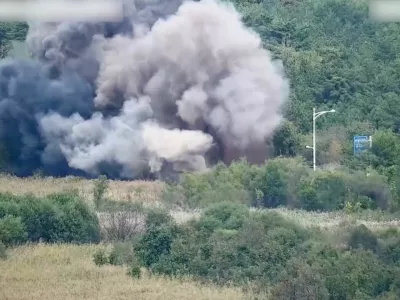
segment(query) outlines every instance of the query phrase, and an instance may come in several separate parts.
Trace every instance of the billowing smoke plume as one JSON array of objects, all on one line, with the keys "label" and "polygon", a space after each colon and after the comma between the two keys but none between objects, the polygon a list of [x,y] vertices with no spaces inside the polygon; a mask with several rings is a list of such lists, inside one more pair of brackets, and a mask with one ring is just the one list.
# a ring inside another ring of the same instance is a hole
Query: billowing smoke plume
[{"label": "billowing smoke plume", "polygon": [[243,155],[256,162],[264,160],[266,154],[265,141],[282,121],[281,108],[288,96],[289,88],[280,63],[272,60],[269,52],[263,49],[260,38],[241,23],[240,16],[231,5],[210,0],[197,2],[174,0],[124,0],[125,19],[118,23],[49,23],[31,24],[26,42],[36,60],[28,62],[4,62],[0,67],[0,141],[6,148],[9,160],[9,170],[19,175],[28,175],[38,168],[51,175],[77,174],[90,176],[105,173],[112,177],[134,178],[164,172],[206,169],[208,165],[220,160],[228,162]]}]

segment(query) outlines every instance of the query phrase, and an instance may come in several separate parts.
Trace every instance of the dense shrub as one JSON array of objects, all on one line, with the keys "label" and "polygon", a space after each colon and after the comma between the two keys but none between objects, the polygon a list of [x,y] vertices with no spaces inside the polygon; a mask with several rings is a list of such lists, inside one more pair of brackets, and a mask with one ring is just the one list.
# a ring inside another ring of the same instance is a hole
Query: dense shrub
[{"label": "dense shrub", "polygon": [[[16,196],[9,194],[0,194],[0,220],[9,216],[13,216],[15,225],[14,228],[25,228],[28,240],[34,242],[41,240],[45,242],[69,242],[78,243],[99,242],[100,236],[100,232],[99,223],[96,214],[89,209],[89,207],[73,194],[57,194],[46,197],[22,196]],[[21,222],[21,226],[17,226],[17,222]]]},{"label": "dense shrub", "polygon": [[183,175],[179,185],[171,186],[165,191],[163,198],[169,203],[191,208],[206,207],[211,204],[218,202],[230,201],[236,203],[242,203],[247,205],[251,205],[251,192],[249,188],[251,183],[258,171],[258,167],[250,164],[244,160],[234,162],[228,167],[222,163],[217,164],[213,169],[213,171],[201,174],[194,174],[188,173]]},{"label": "dense shrub", "polygon": [[174,240],[177,236],[177,227],[173,225],[166,224],[160,227],[156,226],[150,226],[145,234],[141,237],[139,241],[135,246],[135,252],[138,259],[143,265],[151,270],[156,269],[164,265],[163,259],[170,254],[172,244]]},{"label": "dense shrub", "polygon": [[135,248],[135,252],[143,266],[154,272],[170,275],[193,275],[199,278],[211,280],[220,283],[230,282],[243,283],[247,280],[260,280],[264,278],[273,281],[278,273],[283,269],[286,261],[294,255],[306,236],[302,231],[275,214],[253,214],[244,206],[228,203],[218,203],[206,210],[198,221],[194,220],[187,224],[179,226],[173,223],[167,222],[149,227]]},{"label": "dense shrub", "polygon": [[93,258],[93,262],[94,262],[96,266],[102,266],[108,263],[109,261],[108,256],[107,258],[107,254],[105,250],[106,249],[99,249],[94,253]]},{"label": "dense shrub", "polygon": [[400,231],[396,228],[392,228],[378,234],[379,241],[379,255],[382,260],[386,263],[390,265],[396,265],[400,266]]},{"label": "dense shrub", "polygon": [[219,202],[227,202],[274,208],[280,206],[317,211],[332,211],[346,208],[348,212],[375,208],[386,209],[393,208],[398,201],[394,204],[392,198],[396,191],[388,182],[388,178],[372,170],[364,171],[351,170],[344,167],[339,167],[331,169],[320,169],[316,172],[312,171],[302,158],[278,158],[268,160],[264,165],[258,166],[251,165],[243,161],[235,162],[228,167],[220,163],[209,172],[202,174],[184,174],[181,184],[167,187],[164,196],[164,200],[171,204],[192,208],[199,207],[206,207],[211,204]]},{"label": "dense shrub", "polygon": [[285,219],[276,212],[250,211],[243,205],[223,202],[215,204],[204,210],[200,218],[181,225],[175,224],[166,212],[154,211],[143,234],[134,247],[134,253],[140,264],[151,272],[171,276],[184,276],[189,275],[203,281],[212,281],[219,284],[232,283],[244,286],[252,286],[253,291],[260,292],[270,291],[270,299],[333,299],[385,299],[385,295],[396,295],[397,291],[396,278],[400,272],[396,265],[400,254],[400,235],[397,230],[388,230],[378,234],[372,232],[363,225],[353,227],[342,233],[342,240],[346,242],[347,247],[331,244],[330,239],[316,231],[308,231]]},{"label": "dense shrub", "polygon": [[21,244],[27,241],[28,235],[25,227],[20,217],[15,217],[8,215],[1,219],[0,220],[0,242],[5,245],[9,246]]},{"label": "dense shrub", "polygon": [[141,270],[139,265],[135,263],[133,264],[132,264],[128,270],[128,275],[132,277],[133,278],[139,279],[141,276]]},{"label": "dense shrub", "polygon": [[324,276],[326,286],[330,294],[330,299],[353,299],[358,291],[369,296],[375,297],[389,290],[395,276],[388,266],[385,265],[371,252],[362,250],[341,253],[336,260],[332,260],[329,262],[320,261],[320,273]]},{"label": "dense shrub", "polygon": [[145,221],[146,227],[147,229],[152,228],[159,228],[165,225],[168,225],[173,224],[173,219],[171,215],[166,211],[162,209],[156,208],[151,209],[147,210],[146,215]]},{"label": "dense shrub", "polygon": [[267,207],[275,207],[285,205],[292,207],[299,207],[299,196],[300,184],[303,178],[308,178],[310,172],[310,168],[304,164],[303,160],[299,158],[277,158],[270,161],[256,169],[252,178],[246,188],[252,192],[253,198],[253,203]]},{"label": "dense shrub", "polygon": [[371,250],[372,252],[376,252],[378,249],[378,239],[366,226],[362,224],[351,230],[351,232],[348,243],[349,247],[355,249],[359,248],[367,250]]},{"label": "dense shrub", "polygon": [[308,210],[335,210],[342,209],[344,206],[347,191],[345,177],[340,172],[320,172],[308,182],[303,185],[301,192],[301,199],[302,207]]},{"label": "dense shrub", "polygon": [[5,245],[0,241],[0,259],[3,260],[7,259],[7,250]]},{"label": "dense shrub", "polygon": [[277,207],[281,205],[287,205],[288,201],[287,188],[287,184],[278,166],[275,163],[271,162],[261,169],[261,170],[257,175],[252,185],[253,191],[255,192],[259,192],[259,197],[257,197],[257,203],[265,207]]},{"label": "dense shrub", "polygon": [[293,260],[288,263],[285,271],[284,271],[278,284],[273,287],[271,293],[271,300],[306,300],[310,299],[327,300],[329,299],[329,293],[324,283],[323,277],[312,267],[306,263],[300,260]]}]

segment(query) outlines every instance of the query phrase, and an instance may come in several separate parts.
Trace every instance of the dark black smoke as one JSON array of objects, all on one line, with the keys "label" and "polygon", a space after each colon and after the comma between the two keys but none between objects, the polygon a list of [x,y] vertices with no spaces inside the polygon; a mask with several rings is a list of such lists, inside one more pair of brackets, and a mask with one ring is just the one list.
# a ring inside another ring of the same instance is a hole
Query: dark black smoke
[{"label": "dark black smoke", "polygon": [[0,64],[0,141],[5,147],[8,164],[6,171],[21,176],[31,175],[35,170],[42,168],[47,174],[58,175],[64,175],[72,173],[78,174],[83,172],[72,170],[62,154],[58,149],[48,149],[44,151],[46,146],[39,132],[37,118],[53,111],[67,117],[78,111],[85,118],[90,118],[94,108],[93,101],[94,91],[92,86],[77,73],[67,69],[62,70],[32,61],[11,61]]}]

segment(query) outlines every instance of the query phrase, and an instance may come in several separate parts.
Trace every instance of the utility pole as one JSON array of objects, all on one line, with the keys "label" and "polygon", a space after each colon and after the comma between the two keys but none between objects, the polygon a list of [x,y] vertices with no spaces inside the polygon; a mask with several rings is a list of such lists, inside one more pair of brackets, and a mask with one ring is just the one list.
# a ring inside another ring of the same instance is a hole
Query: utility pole
[{"label": "utility pole", "polygon": [[313,150],[313,169],[315,172],[316,168],[316,119],[320,116],[327,113],[334,113],[335,111],[334,109],[327,111],[316,112],[316,108],[314,106],[313,111],[313,145],[312,147],[308,146],[305,147]]}]

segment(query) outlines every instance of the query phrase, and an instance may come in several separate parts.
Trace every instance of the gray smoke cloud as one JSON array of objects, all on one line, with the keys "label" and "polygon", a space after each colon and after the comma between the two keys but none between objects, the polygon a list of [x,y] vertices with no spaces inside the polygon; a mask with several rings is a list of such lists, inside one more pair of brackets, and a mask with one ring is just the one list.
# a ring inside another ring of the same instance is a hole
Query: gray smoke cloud
[{"label": "gray smoke cloud", "polygon": [[167,170],[172,172],[205,170],[209,165],[219,160],[230,161],[246,155],[250,161],[259,162],[266,158],[266,141],[282,121],[281,109],[289,94],[289,85],[280,62],[272,59],[270,53],[262,47],[261,38],[241,22],[241,17],[231,4],[212,0],[205,0],[198,2],[174,0],[124,0],[124,19],[117,23],[31,23],[27,41],[30,50],[41,63],[52,68],[61,74],[66,70],[76,73],[96,91],[90,100],[95,108],[91,117],[83,116],[78,108],[71,114],[62,114],[57,109],[35,114],[37,129],[43,144],[41,159],[43,164],[53,164],[63,156],[70,168],[94,175],[113,169],[120,177],[129,178],[139,177],[146,170],[157,173]]},{"label": "gray smoke cloud", "polygon": [[151,118],[152,114],[149,98],[145,97],[139,99],[133,99],[125,102],[120,115],[106,119],[99,113],[94,114],[91,119],[85,120],[78,114],[74,114],[69,119],[54,113],[45,116],[40,119],[41,131],[47,139],[48,147],[53,148],[59,144],[71,167],[83,170],[90,173],[99,173],[98,166],[103,162],[122,165],[122,177],[134,177],[139,175],[141,170],[150,167],[151,172],[159,172],[164,160],[176,163],[177,167],[183,164],[184,170],[200,170],[206,168],[204,159],[201,155],[211,147],[212,137],[200,131],[194,131],[174,129],[170,130],[161,127],[156,121]]}]

